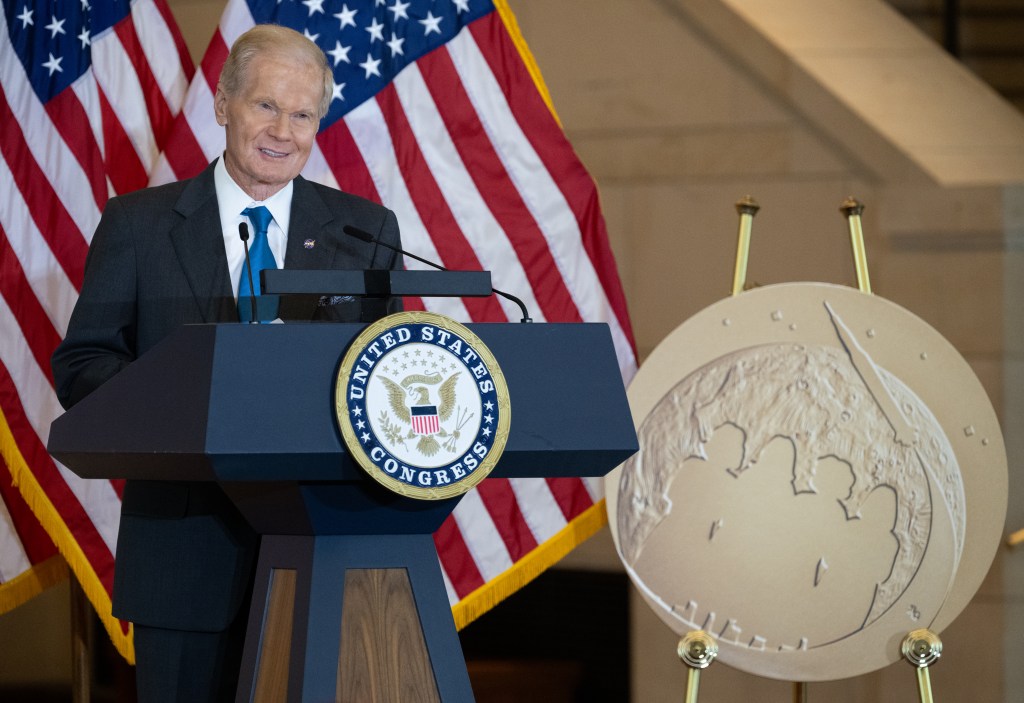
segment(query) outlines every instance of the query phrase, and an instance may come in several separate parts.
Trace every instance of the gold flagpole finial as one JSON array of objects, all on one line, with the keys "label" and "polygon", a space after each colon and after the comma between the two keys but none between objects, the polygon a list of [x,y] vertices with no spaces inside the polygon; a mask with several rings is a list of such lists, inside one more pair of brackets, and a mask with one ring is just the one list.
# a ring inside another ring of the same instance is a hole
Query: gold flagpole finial
[{"label": "gold flagpole finial", "polygon": [[848,220],[851,242],[858,287],[861,292],[872,294],[868,270],[861,219],[864,208],[863,204],[850,195],[840,206],[840,211]]},{"label": "gold flagpole finial", "polygon": [[760,207],[752,197],[748,195],[736,202],[735,207],[740,216],[737,249],[732,290],[732,295],[736,296],[742,292],[745,284],[753,217],[758,211]]}]

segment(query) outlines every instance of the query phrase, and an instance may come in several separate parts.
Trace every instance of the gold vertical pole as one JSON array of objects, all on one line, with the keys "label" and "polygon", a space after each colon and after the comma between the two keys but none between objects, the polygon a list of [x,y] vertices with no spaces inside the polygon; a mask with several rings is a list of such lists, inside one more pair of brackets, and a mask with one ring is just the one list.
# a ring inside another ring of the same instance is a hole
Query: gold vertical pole
[{"label": "gold vertical pole", "polygon": [[700,676],[701,669],[691,668],[688,670],[687,685],[684,699],[685,703],[697,703],[699,690]]},{"label": "gold vertical pole", "polygon": [[759,211],[759,204],[750,196],[748,195],[736,202],[736,209],[740,216],[736,257],[732,290],[732,296],[739,295],[743,290],[745,284],[753,217]]},{"label": "gold vertical pole", "polygon": [[807,703],[808,699],[807,694],[807,686],[806,682],[793,682],[793,703]]},{"label": "gold vertical pole", "polygon": [[919,695],[921,703],[933,703],[929,667],[941,656],[942,644],[937,635],[926,629],[919,629],[909,633],[903,641],[901,649],[904,657],[910,664],[916,667]]},{"label": "gold vertical pole", "polygon": [[926,667],[921,667],[916,669],[917,675],[919,695],[921,703],[933,703],[932,691],[931,686],[929,669]]},{"label": "gold vertical pole", "polygon": [[708,667],[716,657],[718,652],[717,644],[709,633],[701,630],[688,632],[680,640],[677,647],[677,654],[689,670],[685,698],[685,703],[697,703],[701,670]]},{"label": "gold vertical pole", "polygon": [[864,293],[871,294],[871,287],[869,278],[861,219],[861,215],[864,209],[864,205],[850,195],[840,206],[840,212],[847,218],[850,234],[852,250],[858,286],[859,290]]}]

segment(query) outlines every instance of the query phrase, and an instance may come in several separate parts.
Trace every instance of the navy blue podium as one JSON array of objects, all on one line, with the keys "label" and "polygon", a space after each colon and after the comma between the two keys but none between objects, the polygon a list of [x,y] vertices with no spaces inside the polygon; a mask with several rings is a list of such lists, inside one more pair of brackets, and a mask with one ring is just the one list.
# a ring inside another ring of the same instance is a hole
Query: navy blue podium
[{"label": "navy blue podium", "polygon": [[[393,494],[366,475],[347,454],[333,414],[334,379],[343,354],[363,324],[291,323],[267,325],[222,324],[185,326],[52,423],[48,449],[81,477],[218,481],[262,538],[238,701],[473,701],[473,696],[431,536],[460,500],[424,501]],[[477,324],[468,326],[489,347],[506,377],[512,409],[509,439],[491,477],[601,476],[637,451],[637,441],[608,328],[602,324]]]}]

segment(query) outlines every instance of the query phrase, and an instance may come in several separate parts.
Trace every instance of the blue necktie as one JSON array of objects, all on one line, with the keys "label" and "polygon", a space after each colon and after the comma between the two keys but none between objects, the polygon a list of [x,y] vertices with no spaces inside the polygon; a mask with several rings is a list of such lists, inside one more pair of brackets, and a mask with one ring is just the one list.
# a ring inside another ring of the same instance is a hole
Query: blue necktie
[{"label": "blue necktie", "polygon": [[249,218],[255,231],[249,250],[249,259],[251,263],[253,284],[255,291],[250,287],[248,271],[243,263],[238,289],[238,306],[240,320],[244,322],[252,320],[252,307],[249,299],[255,293],[258,305],[257,318],[261,320],[276,318],[276,296],[272,301],[261,297],[259,272],[266,269],[274,269],[279,268],[269,245],[268,234],[269,225],[273,218],[269,210],[264,205],[252,208],[246,208],[241,214]]}]

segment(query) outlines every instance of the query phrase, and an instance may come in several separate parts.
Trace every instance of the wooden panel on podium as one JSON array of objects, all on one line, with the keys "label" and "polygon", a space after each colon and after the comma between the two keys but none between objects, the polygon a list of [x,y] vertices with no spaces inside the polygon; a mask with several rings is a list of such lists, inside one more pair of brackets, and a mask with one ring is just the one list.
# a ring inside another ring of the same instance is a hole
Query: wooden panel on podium
[{"label": "wooden panel on podium", "polygon": [[386,703],[393,700],[408,703],[441,703],[407,571],[403,568],[351,569],[346,571],[342,616],[337,688],[339,703]]},{"label": "wooden panel on podium", "polygon": [[296,569],[272,569],[257,665],[256,681],[253,699],[255,703],[274,703],[287,701],[289,667],[293,636],[296,587]]}]

